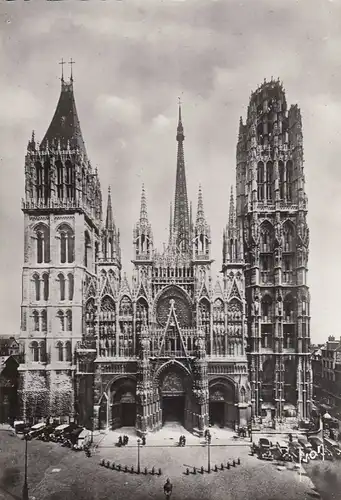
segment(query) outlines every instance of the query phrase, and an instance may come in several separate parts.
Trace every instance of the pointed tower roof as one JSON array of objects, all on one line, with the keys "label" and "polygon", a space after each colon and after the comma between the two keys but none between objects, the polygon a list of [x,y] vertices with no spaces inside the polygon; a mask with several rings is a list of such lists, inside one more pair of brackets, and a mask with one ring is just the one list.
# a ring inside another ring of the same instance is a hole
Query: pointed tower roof
[{"label": "pointed tower roof", "polygon": [[139,221],[141,225],[147,225],[148,223],[148,219],[147,204],[145,191],[144,184],[142,184],[141,200],[140,215],[140,221]]},{"label": "pointed tower roof", "polygon": [[40,146],[43,150],[47,145],[60,144],[60,149],[66,149],[69,147],[72,149],[79,149],[86,155],[85,145],[83,139],[76,107],[73,89],[73,78],[68,82],[64,82],[64,78],[62,75],[61,82],[61,91],[58,103],[54,115],[43,140],[42,141]]},{"label": "pointed tower roof", "polygon": [[173,224],[175,244],[184,251],[189,250],[190,232],[189,214],[188,205],[187,190],[184,155],[183,142],[185,137],[182,122],[181,103],[179,103],[179,114],[176,139],[178,143],[177,162],[175,195],[174,214],[174,219]]},{"label": "pointed tower roof", "polygon": [[111,193],[111,189],[109,185],[108,192],[107,210],[106,221],[106,229],[108,230],[112,230],[114,226],[113,212],[112,208]]}]

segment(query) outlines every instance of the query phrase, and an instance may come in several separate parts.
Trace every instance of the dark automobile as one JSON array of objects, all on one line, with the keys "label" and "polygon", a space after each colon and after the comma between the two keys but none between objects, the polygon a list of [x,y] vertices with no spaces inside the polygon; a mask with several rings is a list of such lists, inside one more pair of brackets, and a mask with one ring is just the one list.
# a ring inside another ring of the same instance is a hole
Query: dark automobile
[{"label": "dark automobile", "polygon": [[274,459],[281,461],[292,461],[292,458],[289,452],[289,448],[287,443],[283,441],[277,441],[275,445],[271,450]]},{"label": "dark automobile", "polygon": [[251,453],[252,455],[257,454],[259,459],[270,460],[274,459],[273,458],[271,450],[272,445],[268,439],[266,438],[260,438],[257,446],[254,442],[251,447]]},{"label": "dark automobile", "polygon": [[313,449],[311,444],[306,436],[300,436],[297,440],[300,445],[302,448],[304,453],[306,454],[310,454]]},{"label": "dark automobile", "polygon": [[304,449],[298,441],[294,441],[289,444],[289,452],[292,457],[294,461],[298,462],[309,463],[310,459],[309,453],[305,452]]},{"label": "dark automobile", "polygon": [[341,459],[341,451],[340,444],[337,442],[329,438],[326,438],[324,439],[325,449],[327,449],[332,453],[335,458],[340,459]]},{"label": "dark automobile", "polygon": [[325,459],[329,460],[333,460],[333,455],[331,451],[327,448],[326,448],[322,439],[316,436],[312,436],[308,438],[308,439],[311,444],[314,451],[318,454],[319,458],[321,458],[324,456]]}]

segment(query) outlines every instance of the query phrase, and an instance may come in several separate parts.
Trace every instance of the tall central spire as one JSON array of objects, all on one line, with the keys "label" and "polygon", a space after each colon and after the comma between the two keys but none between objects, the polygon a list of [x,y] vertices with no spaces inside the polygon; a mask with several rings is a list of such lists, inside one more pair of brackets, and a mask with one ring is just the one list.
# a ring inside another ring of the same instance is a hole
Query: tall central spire
[{"label": "tall central spire", "polygon": [[179,101],[179,114],[176,139],[178,143],[176,180],[175,199],[174,211],[173,230],[174,243],[181,252],[186,253],[190,248],[190,231],[189,214],[187,192],[185,167],[183,143],[185,139],[182,121],[181,110],[181,104]]}]

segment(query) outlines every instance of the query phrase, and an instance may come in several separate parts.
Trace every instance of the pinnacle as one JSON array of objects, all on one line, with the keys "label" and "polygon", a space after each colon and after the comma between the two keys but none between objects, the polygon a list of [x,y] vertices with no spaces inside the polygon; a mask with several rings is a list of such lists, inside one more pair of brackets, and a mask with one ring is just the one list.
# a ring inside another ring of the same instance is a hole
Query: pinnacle
[{"label": "pinnacle", "polygon": [[141,202],[140,215],[140,221],[141,225],[143,223],[148,224],[148,219],[147,204],[145,191],[144,184],[142,184]]},{"label": "pinnacle", "polygon": [[201,185],[199,185],[198,198],[197,214],[196,223],[198,224],[203,223],[205,222],[205,218],[203,202],[203,198]]},{"label": "pinnacle", "polygon": [[231,228],[235,226],[235,212],[234,199],[233,190],[233,186],[231,186],[230,202],[229,213],[229,227]]},{"label": "pinnacle", "polygon": [[106,229],[110,229],[109,230],[113,229],[114,224],[112,207],[111,194],[111,189],[109,185],[108,190],[108,195],[107,208],[106,225]]}]

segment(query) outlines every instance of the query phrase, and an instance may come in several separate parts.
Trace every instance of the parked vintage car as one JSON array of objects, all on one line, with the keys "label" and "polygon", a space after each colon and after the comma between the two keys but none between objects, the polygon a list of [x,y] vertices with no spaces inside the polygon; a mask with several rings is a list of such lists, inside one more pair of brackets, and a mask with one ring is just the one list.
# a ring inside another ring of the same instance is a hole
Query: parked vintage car
[{"label": "parked vintage car", "polygon": [[51,436],[55,430],[58,424],[47,424],[43,431],[38,437],[38,439],[45,441],[50,441],[51,437]]},{"label": "parked vintage car", "polygon": [[64,434],[70,427],[70,425],[68,424],[61,424],[56,427],[54,431],[51,435],[50,440],[56,442],[63,442],[64,438]]},{"label": "parked vintage car", "polygon": [[37,437],[43,433],[46,426],[46,423],[42,422],[32,426],[28,434],[31,439]]},{"label": "parked vintage car", "polygon": [[300,462],[305,463],[309,463],[310,459],[309,453],[305,452],[304,449],[298,441],[294,441],[289,444],[289,452],[295,462],[299,463]]},{"label": "parked vintage car", "polygon": [[325,449],[327,449],[332,453],[335,458],[340,459],[341,459],[341,448],[339,443],[329,438],[326,438],[324,439]]},{"label": "parked vintage car", "polygon": [[252,455],[257,454],[260,459],[268,460],[272,460],[273,458],[271,450],[272,445],[268,439],[266,438],[260,438],[257,446],[254,442],[251,447],[251,453]]},{"label": "parked vintage car", "polygon": [[304,454],[308,454],[310,459],[316,459],[315,454],[311,454],[312,451],[314,451],[311,444],[306,436],[302,436],[298,437],[297,441],[300,445],[301,446],[304,453]]},{"label": "parked vintage car", "polygon": [[308,439],[311,444],[314,451],[318,454],[319,458],[323,458],[323,455],[326,460],[333,460],[333,454],[328,448],[324,446],[324,443],[322,439],[316,436],[310,436]]},{"label": "parked vintage car", "polygon": [[292,458],[289,452],[289,449],[288,445],[289,444],[284,441],[278,441],[271,449],[272,455],[275,460],[286,461],[292,461]]}]

